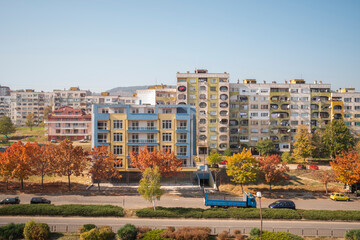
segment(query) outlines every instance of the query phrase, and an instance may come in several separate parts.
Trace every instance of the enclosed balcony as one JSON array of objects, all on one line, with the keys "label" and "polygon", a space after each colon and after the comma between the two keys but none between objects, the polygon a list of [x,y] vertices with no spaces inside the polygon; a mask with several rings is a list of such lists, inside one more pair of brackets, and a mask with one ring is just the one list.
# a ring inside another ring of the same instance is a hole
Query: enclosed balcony
[{"label": "enclosed balcony", "polygon": [[335,119],[342,119],[342,114],[338,113],[336,114],[334,114],[333,117]]},{"label": "enclosed balcony", "polygon": [[271,118],[289,118],[289,113],[283,112],[275,112],[271,114]]},{"label": "enclosed balcony", "polygon": [[336,105],[332,108],[336,111],[341,111],[342,110],[342,106],[340,105]]},{"label": "enclosed balcony", "polygon": [[220,108],[227,108],[228,107],[228,103],[224,102],[223,102],[221,103],[220,104]]},{"label": "enclosed balcony", "polygon": [[281,107],[282,110],[289,110],[290,109],[290,105],[288,104],[282,104]]},{"label": "enclosed balcony", "polygon": [[276,104],[270,104],[270,109],[272,110],[276,110],[280,107]]},{"label": "enclosed balcony", "polygon": [[235,126],[239,125],[239,121],[237,120],[230,120],[229,123],[230,126]]},{"label": "enclosed balcony", "polygon": [[228,111],[224,110],[223,110],[221,111],[220,112],[220,116],[227,116],[228,115]]},{"label": "enclosed balcony", "polygon": [[288,102],[289,100],[290,99],[286,96],[272,96],[271,99],[271,101],[276,102]]},{"label": "enclosed balcony", "polygon": [[312,97],[311,100],[315,102],[315,101],[320,102],[325,102],[329,101],[329,97],[325,96],[315,96],[317,97]]},{"label": "enclosed balcony", "polygon": [[222,133],[226,133],[227,131],[227,127],[220,127],[219,131]]},{"label": "enclosed balcony", "polygon": [[227,92],[228,91],[228,87],[226,86],[221,86],[220,89],[221,92]]},{"label": "enclosed balcony", "polygon": [[228,124],[228,120],[226,119],[221,119],[220,122],[220,124]]},{"label": "enclosed balcony", "polygon": [[227,100],[228,99],[228,95],[226,94],[221,94],[220,97],[221,100]]},{"label": "enclosed balcony", "polygon": [[311,104],[310,108],[311,106],[311,110],[318,110],[319,109],[319,105],[315,104]]}]

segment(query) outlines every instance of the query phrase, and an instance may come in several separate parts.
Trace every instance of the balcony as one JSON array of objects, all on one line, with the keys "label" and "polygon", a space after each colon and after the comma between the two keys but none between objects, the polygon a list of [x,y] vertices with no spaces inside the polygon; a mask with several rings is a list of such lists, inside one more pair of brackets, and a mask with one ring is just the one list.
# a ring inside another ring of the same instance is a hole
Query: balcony
[{"label": "balcony", "polygon": [[147,145],[145,144],[152,145],[158,145],[157,139],[129,139],[127,143],[129,145]]},{"label": "balcony", "polygon": [[180,143],[186,143],[188,141],[185,139],[177,139],[177,142]]},{"label": "balcony", "polygon": [[187,156],[187,153],[185,152],[179,152],[175,155],[180,156]]},{"label": "balcony", "polygon": [[158,131],[157,127],[153,126],[147,127],[131,126],[129,126],[127,130],[127,132],[131,133],[132,132],[154,132],[154,133],[158,132]]}]

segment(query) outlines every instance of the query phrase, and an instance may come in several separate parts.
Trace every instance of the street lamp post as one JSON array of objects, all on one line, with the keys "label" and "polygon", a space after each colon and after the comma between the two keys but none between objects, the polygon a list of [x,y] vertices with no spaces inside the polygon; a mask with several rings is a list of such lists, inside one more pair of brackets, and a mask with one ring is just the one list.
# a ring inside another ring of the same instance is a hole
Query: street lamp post
[{"label": "street lamp post", "polygon": [[261,203],[261,199],[262,195],[261,192],[257,192],[257,193],[256,195],[259,200],[260,216],[260,240],[262,240],[262,214]]}]

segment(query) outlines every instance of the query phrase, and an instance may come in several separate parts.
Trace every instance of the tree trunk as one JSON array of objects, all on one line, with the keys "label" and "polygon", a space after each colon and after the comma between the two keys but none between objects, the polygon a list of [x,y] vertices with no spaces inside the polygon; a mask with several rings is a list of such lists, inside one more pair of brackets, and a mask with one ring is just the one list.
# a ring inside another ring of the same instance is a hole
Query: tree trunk
[{"label": "tree trunk", "polygon": [[269,191],[271,195],[271,181],[269,184]]},{"label": "tree trunk", "polygon": [[244,192],[243,187],[243,183],[240,183],[241,187],[241,190],[243,194]]},{"label": "tree trunk", "polygon": [[42,175],[41,178],[41,184],[43,190],[44,188],[43,181],[44,175]]},{"label": "tree trunk", "polygon": [[151,197],[153,198],[153,208],[155,212],[156,210],[155,201],[155,197]]},{"label": "tree trunk", "polygon": [[21,188],[23,191],[23,178],[19,179],[21,180]]},{"label": "tree trunk", "polygon": [[70,192],[71,190],[71,186],[70,179],[70,175],[68,175],[68,188]]},{"label": "tree trunk", "polygon": [[6,187],[8,191],[9,189],[9,182],[7,178],[6,183]]},{"label": "tree trunk", "polygon": [[326,196],[328,194],[327,183],[325,183]]},{"label": "tree trunk", "polygon": [[98,191],[100,191],[100,181],[98,181]]}]

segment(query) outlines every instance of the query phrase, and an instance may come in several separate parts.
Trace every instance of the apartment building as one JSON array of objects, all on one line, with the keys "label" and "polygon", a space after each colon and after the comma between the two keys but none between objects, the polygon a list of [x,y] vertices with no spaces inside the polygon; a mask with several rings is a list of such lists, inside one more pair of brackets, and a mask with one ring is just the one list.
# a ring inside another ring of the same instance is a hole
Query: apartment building
[{"label": "apartment building", "polygon": [[128,105],[122,104],[114,105],[106,104],[104,105],[93,105],[92,116],[92,147],[108,146],[109,151],[110,151],[118,156],[122,163],[118,166],[121,171],[138,171],[131,166],[129,155],[130,151],[138,152],[141,149],[147,147],[150,152],[154,149],[163,150],[168,150],[175,153],[177,157],[183,160],[183,164],[184,170],[191,169],[195,166],[194,157],[196,154],[196,124],[195,111],[188,105]]},{"label": "apartment building", "polygon": [[53,106],[53,110],[56,110],[61,108],[62,107],[67,106],[85,111],[87,107],[87,103],[86,96],[90,96],[91,92],[87,90],[81,90],[77,87],[72,87],[68,90],[53,90],[53,100],[51,104]]},{"label": "apartment building", "polygon": [[52,93],[46,92],[36,92],[30,88],[26,90],[20,90],[11,92],[10,97],[10,112],[12,122],[17,126],[25,126],[26,122],[26,118],[28,114],[33,113],[34,115],[34,121],[35,125],[43,122],[44,118],[44,111],[47,105],[51,105],[52,97]]},{"label": "apartment building", "polygon": [[309,131],[314,131],[318,128],[325,128],[331,119],[330,115],[331,111],[331,98],[330,85],[315,81],[313,84],[308,84],[302,79],[295,79],[288,82],[282,83],[273,82],[269,83],[257,83],[256,79],[245,79],[242,84],[238,83],[230,83],[230,118],[229,122],[230,132],[229,146],[234,151],[246,147],[254,147],[259,140],[270,139],[274,142],[277,149],[281,151],[290,151],[298,126],[303,125],[308,126]]},{"label": "apartment building", "polygon": [[224,151],[229,145],[229,73],[210,73],[205,69],[198,69],[193,73],[177,73],[177,104],[182,105],[187,104],[196,109],[196,119],[198,119],[197,124],[196,134],[198,137],[196,141],[197,151],[196,149],[197,155],[201,158],[205,158],[208,153],[213,149]]},{"label": "apartment building", "polygon": [[356,92],[354,88],[345,88],[334,91],[331,95],[331,119],[344,119],[345,123],[354,135],[360,136],[360,92]]},{"label": "apartment building", "polygon": [[108,92],[103,92],[99,95],[96,95],[86,96],[86,111],[87,113],[91,113],[92,109],[92,105],[97,104],[119,104],[123,102],[118,95],[110,95],[110,93]]},{"label": "apartment building", "polygon": [[171,88],[166,85],[157,85],[153,86],[147,88],[149,89],[144,89],[136,90],[136,96],[140,104],[144,104],[157,105],[155,104],[164,105],[172,105],[176,104],[176,88]]},{"label": "apartment building", "polygon": [[91,115],[85,113],[83,110],[65,106],[53,111],[53,113],[49,115],[47,120],[45,120],[45,124],[47,131],[48,140],[55,139],[60,141],[65,139],[74,140],[91,139]]}]

